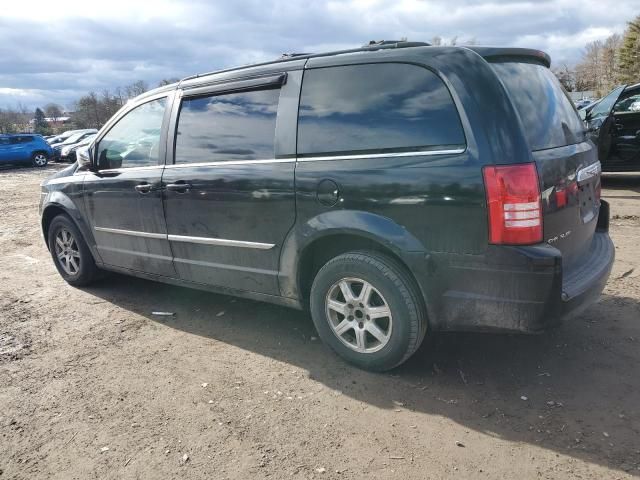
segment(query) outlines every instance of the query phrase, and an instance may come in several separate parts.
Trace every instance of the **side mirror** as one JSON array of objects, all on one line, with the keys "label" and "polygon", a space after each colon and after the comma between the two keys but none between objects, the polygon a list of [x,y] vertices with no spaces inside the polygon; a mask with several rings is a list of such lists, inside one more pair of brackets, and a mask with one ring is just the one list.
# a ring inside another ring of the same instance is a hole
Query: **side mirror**
[{"label": "side mirror", "polygon": [[76,155],[78,164],[78,169],[85,170],[93,170],[93,163],[91,157],[91,152],[89,147],[81,147],[76,151]]}]

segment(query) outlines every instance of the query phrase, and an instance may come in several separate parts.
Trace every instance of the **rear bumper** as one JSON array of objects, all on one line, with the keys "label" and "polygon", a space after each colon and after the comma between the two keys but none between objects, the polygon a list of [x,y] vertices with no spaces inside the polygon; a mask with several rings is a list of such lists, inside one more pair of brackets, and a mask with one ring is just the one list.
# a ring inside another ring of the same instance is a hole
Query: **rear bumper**
[{"label": "rear bumper", "polygon": [[563,268],[562,255],[559,250],[549,245],[526,247],[495,247],[480,261],[470,264],[469,260],[450,261],[446,269],[448,278],[447,289],[441,293],[435,317],[435,328],[443,330],[468,331],[495,331],[536,333],[555,326],[563,319],[578,314],[598,299],[608,279],[615,258],[615,248],[608,234],[608,208],[604,201],[598,226],[588,250],[571,269]]}]

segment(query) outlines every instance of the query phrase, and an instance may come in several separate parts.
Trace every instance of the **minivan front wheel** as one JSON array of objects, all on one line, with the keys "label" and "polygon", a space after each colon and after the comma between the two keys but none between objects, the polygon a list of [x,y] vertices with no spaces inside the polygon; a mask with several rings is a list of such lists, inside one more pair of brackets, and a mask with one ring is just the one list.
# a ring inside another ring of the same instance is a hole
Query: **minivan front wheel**
[{"label": "minivan front wheel", "polygon": [[320,336],[333,350],[346,360],[361,368],[374,371],[383,371],[391,369],[407,360],[419,347],[426,331],[426,318],[418,290],[407,271],[391,258],[376,252],[351,252],[333,258],[320,269],[313,282],[310,301],[312,318]]},{"label": "minivan front wheel", "polygon": [[32,155],[32,164],[36,167],[43,167],[47,165],[48,163],[48,157],[45,153],[41,152],[37,152]]},{"label": "minivan front wheel", "polygon": [[97,277],[98,271],[91,253],[79,230],[70,218],[66,215],[60,214],[51,221],[48,231],[48,243],[50,252],[57,270],[66,282],[74,286],[82,286],[90,284]]}]

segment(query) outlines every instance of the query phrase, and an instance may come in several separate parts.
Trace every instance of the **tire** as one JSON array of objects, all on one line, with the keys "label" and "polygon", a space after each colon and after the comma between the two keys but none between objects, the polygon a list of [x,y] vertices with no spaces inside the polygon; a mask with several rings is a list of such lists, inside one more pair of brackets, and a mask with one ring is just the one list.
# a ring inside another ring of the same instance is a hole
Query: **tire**
[{"label": "tire", "polygon": [[48,155],[44,152],[34,152],[31,157],[32,165],[39,168],[45,167],[48,163],[49,157],[48,159]]},{"label": "tire", "polygon": [[403,363],[417,350],[424,338],[427,327],[427,319],[420,292],[408,271],[391,258],[376,252],[350,252],[338,256],[326,263],[318,272],[313,282],[310,298],[311,315],[319,336],[341,357],[360,368],[372,371],[387,371]]},{"label": "tire", "polygon": [[88,285],[96,279],[99,272],[92,255],[82,235],[72,220],[66,215],[60,214],[51,221],[48,231],[48,243],[52,258],[59,273],[68,284],[75,286],[83,286]]}]

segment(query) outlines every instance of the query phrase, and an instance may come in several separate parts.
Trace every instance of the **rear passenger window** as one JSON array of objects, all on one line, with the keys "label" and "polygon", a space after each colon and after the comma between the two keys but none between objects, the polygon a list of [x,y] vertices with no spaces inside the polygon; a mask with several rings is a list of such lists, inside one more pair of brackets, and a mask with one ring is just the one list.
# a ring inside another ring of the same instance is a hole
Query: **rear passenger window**
[{"label": "rear passenger window", "polygon": [[175,164],[223,161],[267,159],[273,159],[275,155],[274,150],[277,109],[280,89],[269,89],[185,99],[182,104],[178,120],[175,147]]},{"label": "rear passenger window", "polygon": [[465,139],[458,113],[448,89],[434,73],[422,67],[409,64],[384,63],[333,67],[308,70],[304,74],[299,112],[298,135],[298,155],[376,153],[464,148]]}]

